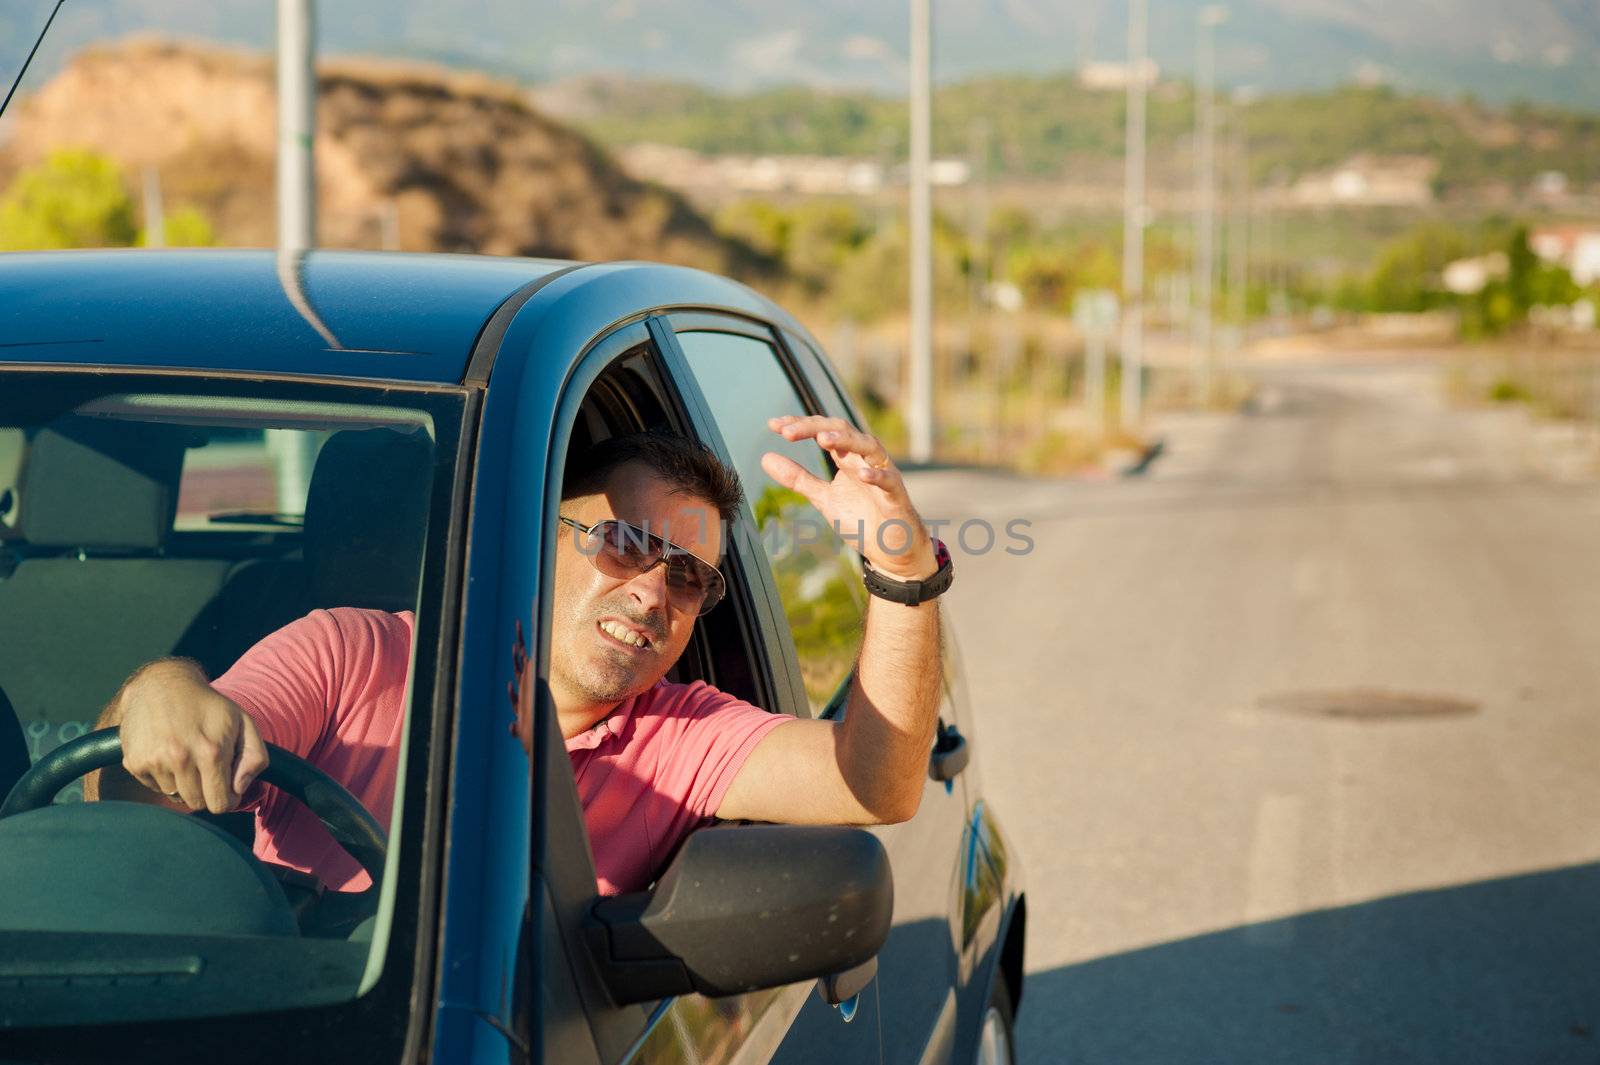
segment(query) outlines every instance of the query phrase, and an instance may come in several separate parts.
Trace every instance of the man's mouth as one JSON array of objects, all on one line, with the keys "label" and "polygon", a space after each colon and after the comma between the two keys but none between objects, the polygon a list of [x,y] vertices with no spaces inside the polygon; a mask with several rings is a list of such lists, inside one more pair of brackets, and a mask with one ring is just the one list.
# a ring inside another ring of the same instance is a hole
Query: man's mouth
[{"label": "man's mouth", "polygon": [[651,650],[654,646],[653,641],[644,633],[613,619],[601,619],[597,624],[597,628],[610,639],[627,647],[637,650]]}]

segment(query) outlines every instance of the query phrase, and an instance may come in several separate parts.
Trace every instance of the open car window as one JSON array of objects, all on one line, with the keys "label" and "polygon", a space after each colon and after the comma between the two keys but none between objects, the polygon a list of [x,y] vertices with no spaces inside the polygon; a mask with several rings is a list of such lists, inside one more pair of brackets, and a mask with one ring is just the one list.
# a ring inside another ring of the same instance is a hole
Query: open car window
[{"label": "open car window", "polygon": [[[421,855],[423,772],[439,663],[440,577],[463,404],[456,393],[171,377],[0,372],[0,492],[8,493],[0,549],[0,797],[24,781],[60,783],[0,818],[0,1027],[160,1023],[352,1002],[385,984],[409,987],[417,914],[409,898]],[[270,785],[255,811],[211,819],[128,802],[84,803],[75,746],[131,671],[169,655],[193,658],[215,679],[275,631],[311,615],[382,619],[398,642],[388,737],[328,759],[346,715],[366,712],[365,694],[339,688],[346,661],[307,664],[326,673],[330,695],[325,730],[282,736],[283,745],[351,790],[359,810],[334,811],[323,789],[308,789],[309,805]],[[338,847],[317,818],[342,823],[371,818],[377,846],[344,857],[361,875],[341,878],[320,855]]]}]

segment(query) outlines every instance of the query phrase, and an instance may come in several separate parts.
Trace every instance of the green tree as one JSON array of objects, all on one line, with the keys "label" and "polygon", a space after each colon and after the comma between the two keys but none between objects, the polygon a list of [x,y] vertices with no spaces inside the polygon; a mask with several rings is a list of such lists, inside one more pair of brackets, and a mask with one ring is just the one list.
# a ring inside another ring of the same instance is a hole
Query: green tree
[{"label": "green tree", "polygon": [[1527,227],[1519,225],[1511,234],[1506,247],[1507,262],[1506,291],[1511,301],[1513,314],[1518,321],[1525,319],[1528,311],[1534,303],[1534,291],[1535,279],[1541,264],[1531,247]]},{"label": "green tree", "polygon": [[1441,287],[1440,276],[1446,264],[1465,255],[1464,243],[1455,229],[1440,223],[1419,226],[1384,246],[1368,281],[1367,308],[1374,311],[1410,312],[1424,311],[1444,303],[1447,298]]},{"label": "green tree", "polygon": [[20,173],[0,199],[0,251],[126,246],[135,242],[134,207],[115,162],[88,150],[68,149],[54,152],[41,163]]},{"label": "green tree", "polygon": [[[166,214],[163,230],[165,245],[169,247],[209,247],[216,243],[214,230],[208,219],[196,208],[185,206]],[[141,229],[140,243],[148,245],[148,234]]]}]

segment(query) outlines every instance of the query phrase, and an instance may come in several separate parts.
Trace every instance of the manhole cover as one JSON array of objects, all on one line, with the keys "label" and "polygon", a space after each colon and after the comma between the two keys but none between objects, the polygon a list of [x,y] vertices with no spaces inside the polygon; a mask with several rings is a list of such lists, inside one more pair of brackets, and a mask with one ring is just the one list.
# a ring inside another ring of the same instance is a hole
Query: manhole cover
[{"label": "manhole cover", "polygon": [[1263,709],[1302,716],[1354,721],[1406,720],[1464,716],[1477,713],[1481,707],[1477,703],[1450,697],[1372,689],[1352,689],[1341,691],[1318,691],[1285,693],[1262,697],[1257,704]]}]

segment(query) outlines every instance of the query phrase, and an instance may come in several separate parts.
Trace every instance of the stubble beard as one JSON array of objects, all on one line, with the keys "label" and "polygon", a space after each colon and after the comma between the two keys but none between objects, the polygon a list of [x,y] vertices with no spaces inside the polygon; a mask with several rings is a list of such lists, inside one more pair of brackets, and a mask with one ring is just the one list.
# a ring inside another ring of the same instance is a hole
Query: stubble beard
[{"label": "stubble beard", "polygon": [[[630,660],[626,652],[601,646],[592,651],[586,650],[580,661],[572,662],[572,656],[555,655],[551,668],[573,692],[588,701],[599,703],[619,703],[648,689],[657,678],[645,678],[639,665]],[[609,613],[627,616],[623,611],[601,609],[590,615],[573,620],[578,640],[583,640],[595,632],[599,619]],[[662,671],[663,676],[670,663]]]}]

